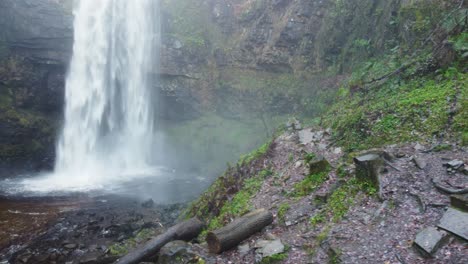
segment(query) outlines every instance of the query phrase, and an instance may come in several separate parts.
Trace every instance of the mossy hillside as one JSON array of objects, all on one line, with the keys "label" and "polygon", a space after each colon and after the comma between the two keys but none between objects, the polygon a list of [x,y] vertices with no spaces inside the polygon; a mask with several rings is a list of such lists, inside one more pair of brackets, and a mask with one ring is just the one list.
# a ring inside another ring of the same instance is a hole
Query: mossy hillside
[{"label": "mossy hillside", "polygon": [[357,66],[371,58],[385,54],[387,50],[398,48],[409,50],[417,50],[423,46],[428,35],[443,21],[442,26],[446,28],[453,26],[455,20],[463,16],[464,10],[460,9],[449,18],[445,19],[447,14],[458,7],[458,3],[446,0],[408,1],[387,0],[365,1],[354,0],[348,1],[337,0],[332,1],[321,27],[317,35],[313,59],[315,64],[322,69],[329,67],[335,68],[338,72],[352,72]]},{"label": "mossy hillside", "polygon": [[350,150],[361,150],[367,148],[381,146],[385,144],[418,140],[430,140],[434,137],[439,138],[444,136],[448,127],[453,126],[456,132],[463,133],[467,128],[466,92],[467,73],[459,72],[457,67],[453,67],[423,76],[415,76],[409,79],[395,78],[379,86],[351,94],[348,88],[343,88],[339,101],[325,117],[324,123],[335,130],[337,139]]},{"label": "mossy hillside", "polygon": [[292,197],[294,197],[298,198],[306,196],[310,194],[318,188],[327,180],[328,180],[328,176],[330,169],[331,168],[327,168],[325,171],[314,174],[307,175],[303,180],[297,183],[293,186],[293,191],[288,194]]},{"label": "mossy hillside", "polygon": [[256,194],[260,189],[262,185],[264,180],[268,177],[272,175],[272,172],[266,169],[261,171],[256,175],[252,177],[245,180],[240,189],[232,198],[232,199],[224,204],[221,209],[219,215],[210,220],[207,227],[207,232],[221,227],[225,225],[235,218],[243,215],[254,209],[250,201]]},{"label": "mossy hillside", "polygon": [[272,172],[264,167],[263,161],[267,158],[270,149],[273,143],[267,141],[264,145],[248,154],[243,156],[235,166],[229,166],[223,175],[214,181],[212,185],[195,201],[184,212],[183,217],[197,217],[207,222],[209,230],[222,226],[233,217],[241,215],[251,210],[249,201],[258,191],[266,178],[271,176]]}]

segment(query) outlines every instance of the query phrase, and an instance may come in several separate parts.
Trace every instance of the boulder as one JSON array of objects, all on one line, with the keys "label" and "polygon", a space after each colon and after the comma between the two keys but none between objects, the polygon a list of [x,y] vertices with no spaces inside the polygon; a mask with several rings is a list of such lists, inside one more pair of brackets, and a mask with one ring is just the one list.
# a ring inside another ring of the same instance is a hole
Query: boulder
[{"label": "boulder", "polygon": [[429,257],[433,255],[444,243],[448,239],[448,234],[433,227],[428,227],[423,230],[417,234],[413,244],[425,257]]}]

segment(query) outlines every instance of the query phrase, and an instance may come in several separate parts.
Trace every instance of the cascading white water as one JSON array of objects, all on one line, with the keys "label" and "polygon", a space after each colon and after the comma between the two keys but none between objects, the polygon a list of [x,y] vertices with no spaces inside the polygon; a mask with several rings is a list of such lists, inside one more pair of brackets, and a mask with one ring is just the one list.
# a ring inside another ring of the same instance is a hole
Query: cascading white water
[{"label": "cascading white water", "polygon": [[66,82],[65,107],[65,120],[64,127],[57,146],[57,157],[54,174],[40,180],[32,180],[27,183],[40,189],[65,190],[97,188],[102,185],[140,175],[148,169],[153,151],[153,127],[154,118],[152,102],[154,97],[149,86],[152,81],[148,77],[158,62],[158,46],[160,37],[158,1],[150,0],[81,0],[75,2],[74,43],[72,60]]}]

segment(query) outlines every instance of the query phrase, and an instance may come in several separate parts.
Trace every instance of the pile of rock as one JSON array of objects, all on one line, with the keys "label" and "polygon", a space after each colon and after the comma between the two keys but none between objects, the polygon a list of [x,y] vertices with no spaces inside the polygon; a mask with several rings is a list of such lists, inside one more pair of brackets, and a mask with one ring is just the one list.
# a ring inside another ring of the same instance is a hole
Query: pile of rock
[{"label": "pile of rock", "polygon": [[424,256],[429,257],[433,256],[437,251],[440,248],[448,241],[451,234],[468,241],[468,193],[463,195],[451,195],[451,206],[445,213],[437,226],[438,227],[430,227],[426,228],[417,234],[413,244]]}]

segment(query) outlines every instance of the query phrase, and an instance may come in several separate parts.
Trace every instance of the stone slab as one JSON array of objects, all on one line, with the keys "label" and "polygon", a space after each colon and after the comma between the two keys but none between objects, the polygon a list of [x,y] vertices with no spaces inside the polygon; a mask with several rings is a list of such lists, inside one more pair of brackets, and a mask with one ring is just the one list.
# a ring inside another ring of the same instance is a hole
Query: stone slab
[{"label": "stone slab", "polygon": [[435,227],[428,227],[423,230],[416,235],[416,239],[414,241],[414,245],[419,249],[423,251],[423,256],[432,256],[443,244],[445,242],[448,235],[446,232],[437,230]]},{"label": "stone slab", "polygon": [[463,239],[468,241],[468,213],[452,208],[449,208],[443,216],[438,226],[439,227],[452,233]]}]

